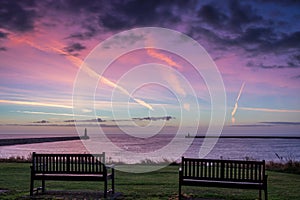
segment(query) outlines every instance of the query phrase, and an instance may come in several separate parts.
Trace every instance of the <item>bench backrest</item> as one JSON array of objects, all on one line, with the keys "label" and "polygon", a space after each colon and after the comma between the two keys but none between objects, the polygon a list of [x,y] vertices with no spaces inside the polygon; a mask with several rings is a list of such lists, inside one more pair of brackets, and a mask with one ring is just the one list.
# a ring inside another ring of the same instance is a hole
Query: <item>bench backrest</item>
[{"label": "bench backrest", "polygon": [[200,159],[186,158],[182,157],[182,161],[181,165],[182,175],[183,178],[191,179],[206,180],[215,180],[226,181],[241,182],[239,181],[246,182],[259,182],[257,183],[263,182],[265,175],[265,161],[254,161],[232,160],[220,160],[204,159]]},{"label": "bench backrest", "polygon": [[50,173],[60,174],[58,173],[65,174],[102,174],[106,172],[105,163],[105,153],[99,154],[43,154],[39,154],[34,152],[32,155],[32,170],[36,173]]}]

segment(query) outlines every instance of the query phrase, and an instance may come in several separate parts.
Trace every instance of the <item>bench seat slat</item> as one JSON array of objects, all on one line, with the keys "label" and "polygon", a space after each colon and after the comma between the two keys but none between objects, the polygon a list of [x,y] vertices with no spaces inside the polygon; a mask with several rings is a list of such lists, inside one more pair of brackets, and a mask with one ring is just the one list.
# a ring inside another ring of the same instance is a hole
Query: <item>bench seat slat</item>
[{"label": "bench seat slat", "polygon": [[263,184],[262,183],[246,182],[237,182],[223,181],[205,180],[199,180],[187,179],[183,179],[183,184],[185,185],[192,186],[196,186],[215,187],[222,187],[227,188],[225,187],[232,188],[238,188],[242,189],[246,188],[253,189],[257,189],[262,188]]},{"label": "bench seat slat", "polygon": [[184,176],[181,178],[186,179],[199,180],[216,181],[220,181],[235,182],[242,182],[257,183],[261,183],[262,181],[246,179],[237,179],[223,178],[207,177],[194,177],[188,176]]},{"label": "bench seat slat", "polygon": [[[35,180],[53,180],[70,181],[103,181],[107,178],[100,174],[81,174],[83,175],[78,174],[70,175],[71,174],[66,175],[60,174],[49,174],[45,175],[40,174],[42,175],[36,175]],[[112,175],[110,174],[108,174],[107,177],[109,179],[111,179]]]}]

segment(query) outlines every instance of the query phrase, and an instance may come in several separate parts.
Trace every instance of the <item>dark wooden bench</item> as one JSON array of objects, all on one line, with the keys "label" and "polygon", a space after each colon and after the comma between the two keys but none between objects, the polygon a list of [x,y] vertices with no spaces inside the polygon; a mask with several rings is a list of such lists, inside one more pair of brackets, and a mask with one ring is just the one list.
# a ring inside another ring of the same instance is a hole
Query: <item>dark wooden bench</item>
[{"label": "dark wooden bench", "polygon": [[249,189],[259,189],[259,197],[261,200],[261,191],[264,190],[265,200],[269,199],[268,198],[267,191],[267,176],[265,173],[265,161],[253,161],[231,160],[224,160],[202,159],[186,158],[182,157],[181,166],[179,172],[179,199],[181,199],[181,186],[193,186],[216,187],[232,188]]},{"label": "dark wooden bench", "polygon": [[45,192],[45,181],[48,180],[75,181],[104,181],[104,197],[107,198],[108,186],[108,180],[111,180],[111,192],[114,193],[114,170],[113,166],[109,166],[105,165],[105,153],[95,155],[89,154],[39,154],[34,152],[32,155],[31,176],[30,189],[30,195],[33,196],[34,186],[34,180],[41,180],[42,184],[41,188],[42,192]]}]

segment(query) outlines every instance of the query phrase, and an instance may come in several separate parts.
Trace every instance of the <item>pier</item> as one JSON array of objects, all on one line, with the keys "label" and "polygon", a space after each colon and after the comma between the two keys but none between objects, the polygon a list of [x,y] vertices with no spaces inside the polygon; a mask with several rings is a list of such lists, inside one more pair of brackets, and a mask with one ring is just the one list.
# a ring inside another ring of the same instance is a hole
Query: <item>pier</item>
[{"label": "pier", "polygon": [[185,136],[185,138],[218,138],[235,139],[300,139],[300,137],[298,136],[236,136],[230,135],[232,136],[209,136],[199,135],[193,136],[188,134],[188,135]]},{"label": "pier", "polygon": [[29,144],[39,143],[52,142],[66,141],[77,140],[84,140],[89,139],[89,136],[87,134],[87,129],[85,129],[84,136],[72,136],[54,137],[50,137],[32,138],[14,138],[4,139],[0,139],[0,146],[7,146],[14,145]]}]

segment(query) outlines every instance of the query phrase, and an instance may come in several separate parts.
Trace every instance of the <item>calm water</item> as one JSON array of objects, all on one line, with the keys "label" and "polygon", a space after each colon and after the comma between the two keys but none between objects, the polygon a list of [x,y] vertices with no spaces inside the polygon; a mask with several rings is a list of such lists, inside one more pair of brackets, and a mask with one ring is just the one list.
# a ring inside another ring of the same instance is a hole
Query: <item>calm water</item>
[{"label": "calm water", "polygon": [[[28,157],[31,152],[50,153],[87,153],[92,148],[99,152],[105,151],[108,158],[109,159],[116,162],[135,163],[148,159],[155,161],[160,161],[165,160],[174,161],[180,157],[182,149],[190,143],[192,143],[186,151],[184,151],[184,156],[189,157],[198,157],[200,147],[203,146],[203,139],[199,138],[194,139],[182,137],[175,141],[172,141],[172,137],[169,135],[161,135],[157,137],[147,138],[130,138],[117,134],[112,134],[108,139],[110,141],[98,139],[92,139],[84,141],[88,147],[88,149],[80,140],[76,141],[72,141],[45,143],[7,146],[0,147],[0,157],[4,158],[20,156]],[[249,159],[281,161],[278,156],[283,158],[283,160],[288,159],[300,160],[300,139],[236,139],[220,138],[210,153],[205,158],[242,159],[251,158]],[[28,135],[28,134],[23,137],[34,137],[34,135]],[[3,134],[1,138],[7,138]],[[165,150],[165,146],[171,146]]]}]

